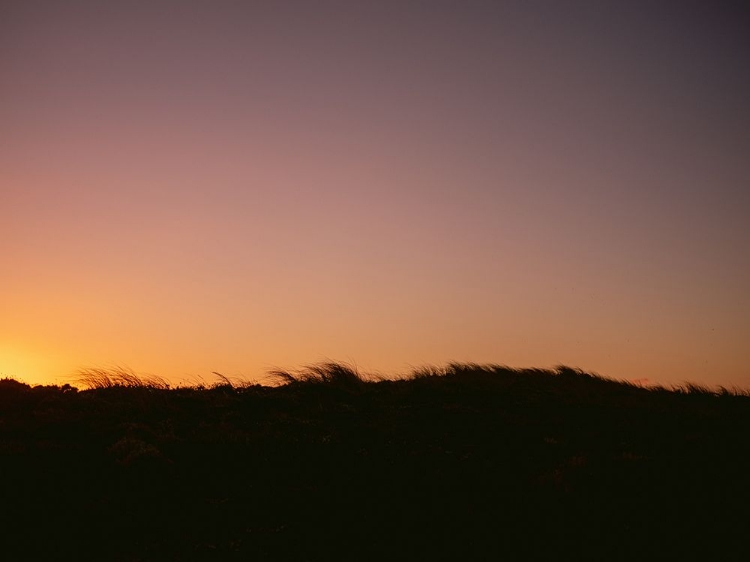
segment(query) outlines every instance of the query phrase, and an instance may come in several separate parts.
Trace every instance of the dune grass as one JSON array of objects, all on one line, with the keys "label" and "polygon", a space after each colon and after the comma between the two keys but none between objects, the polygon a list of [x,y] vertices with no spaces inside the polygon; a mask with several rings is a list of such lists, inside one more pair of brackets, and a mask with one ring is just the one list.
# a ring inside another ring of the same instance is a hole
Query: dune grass
[{"label": "dune grass", "polygon": [[[290,385],[325,383],[329,385],[356,388],[366,383],[428,379],[439,377],[464,377],[491,376],[504,377],[522,376],[549,377],[556,376],[567,380],[590,379],[625,387],[640,388],[648,390],[684,394],[750,396],[750,390],[737,387],[729,388],[722,386],[712,388],[706,385],[687,381],[667,387],[660,385],[645,386],[627,381],[612,379],[600,375],[564,365],[559,365],[551,369],[525,368],[512,368],[504,365],[451,362],[443,366],[428,365],[414,368],[406,374],[391,376],[361,372],[356,365],[342,362],[326,361],[296,369],[272,369],[257,383],[240,376],[227,376],[214,370],[211,374],[218,380],[208,383],[200,376],[198,382],[181,384],[181,388],[199,389],[219,387],[230,387],[236,389],[251,387],[260,384],[274,387]],[[173,386],[164,378],[154,375],[137,373],[128,367],[116,365],[111,367],[95,367],[81,368],[69,382],[80,389],[95,389],[119,387],[138,388],[169,389]],[[10,384],[25,384],[7,377],[0,380]]]},{"label": "dune grass", "polygon": [[71,381],[78,386],[82,386],[88,389],[98,389],[118,387],[143,388],[168,389],[170,386],[166,380],[160,377],[152,375],[142,375],[136,374],[133,370],[126,367],[115,366],[108,368],[94,367],[81,369]]},{"label": "dune grass", "polygon": [[335,386],[357,387],[368,381],[373,382],[379,380],[378,378],[360,373],[356,366],[337,362],[323,362],[318,364],[309,365],[299,370],[287,370],[275,369],[270,371],[267,380],[276,385],[289,385],[322,383]]},{"label": "dune grass", "polygon": [[553,369],[514,369],[500,365],[454,364],[418,368],[402,378],[364,374],[352,365],[329,362],[291,370],[274,370],[263,385],[215,373],[213,382],[171,387],[158,377],[141,376],[125,368],[83,370],[74,385],[32,387],[10,379],[0,380],[0,526],[8,559],[215,560],[335,560],[600,558],[736,559],[744,553],[750,494],[750,396],[744,391],[686,384],[675,388],[651,388],[616,381],[564,366]]}]

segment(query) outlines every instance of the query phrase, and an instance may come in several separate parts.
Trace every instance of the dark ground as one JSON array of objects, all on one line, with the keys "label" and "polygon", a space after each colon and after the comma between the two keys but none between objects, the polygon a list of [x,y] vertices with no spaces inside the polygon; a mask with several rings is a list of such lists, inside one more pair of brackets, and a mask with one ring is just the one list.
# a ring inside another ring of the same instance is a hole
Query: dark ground
[{"label": "dark ground", "polygon": [[5,560],[374,560],[413,559],[486,560],[519,559],[750,559],[750,396],[696,389],[648,390],[562,368],[555,372],[458,365],[405,381],[364,382],[342,365],[321,365],[280,387],[159,388],[154,386],[115,386],[79,392],[69,387],[30,387],[7,379],[0,382],[0,557]]}]

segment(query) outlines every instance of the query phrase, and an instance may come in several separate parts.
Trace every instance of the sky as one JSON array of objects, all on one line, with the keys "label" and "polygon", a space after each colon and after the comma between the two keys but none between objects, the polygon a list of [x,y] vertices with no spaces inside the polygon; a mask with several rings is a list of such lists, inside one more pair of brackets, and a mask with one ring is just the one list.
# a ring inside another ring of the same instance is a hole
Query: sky
[{"label": "sky", "polygon": [[517,367],[573,366],[614,378],[670,385],[685,382],[750,388],[750,9],[741,2],[712,1],[341,1],[5,1],[0,2],[0,375],[35,383],[63,384],[83,368],[120,365],[176,383],[213,379],[212,371],[255,381],[272,368],[293,368],[326,359],[353,362],[363,371],[395,374],[450,361],[492,362]]}]

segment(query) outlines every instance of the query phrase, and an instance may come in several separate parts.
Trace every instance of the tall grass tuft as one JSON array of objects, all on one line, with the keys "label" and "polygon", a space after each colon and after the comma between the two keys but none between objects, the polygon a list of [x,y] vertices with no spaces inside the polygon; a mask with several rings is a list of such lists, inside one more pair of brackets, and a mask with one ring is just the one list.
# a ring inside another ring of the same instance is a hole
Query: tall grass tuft
[{"label": "tall grass tuft", "polygon": [[445,367],[430,365],[425,366],[419,367],[412,370],[409,377],[411,379],[428,379],[432,377],[442,377],[452,372],[452,367]]},{"label": "tall grass tuft", "polygon": [[324,362],[319,364],[309,365],[297,370],[273,370],[269,372],[269,379],[277,386],[293,384],[312,384],[321,383],[343,387],[350,387],[359,386],[370,380],[369,376],[361,374],[355,366],[343,363],[331,362]]},{"label": "tall grass tuft", "polygon": [[138,375],[133,370],[126,367],[116,366],[109,368],[85,368],[78,371],[76,376],[71,382],[89,389],[98,389],[120,387],[153,388],[158,389],[169,389],[170,385],[166,380],[158,376],[152,375]]}]

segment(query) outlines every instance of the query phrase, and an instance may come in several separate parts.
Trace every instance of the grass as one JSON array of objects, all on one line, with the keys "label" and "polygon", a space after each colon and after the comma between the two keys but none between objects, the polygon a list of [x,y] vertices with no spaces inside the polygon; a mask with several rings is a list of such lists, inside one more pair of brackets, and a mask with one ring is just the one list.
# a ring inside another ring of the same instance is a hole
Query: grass
[{"label": "grass", "polygon": [[263,386],[215,373],[215,383],[173,388],[157,377],[142,377],[125,368],[83,370],[73,385],[32,387],[8,378],[0,380],[0,525],[8,559],[146,560],[529,559],[564,557],[611,559],[740,559],[744,552],[750,500],[750,396],[744,391],[688,385],[670,389],[640,387],[562,366],[555,369],[513,369],[499,365],[455,364],[417,368],[408,377],[393,379],[361,373],[355,366],[329,362],[271,374]]},{"label": "grass", "polygon": [[269,374],[270,382],[280,384],[309,384],[322,383],[332,386],[355,388],[359,387],[369,379],[374,380],[378,379],[361,374],[355,366],[342,363],[330,362],[325,362],[311,365],[295,371],[283,370],[272,370]]},{"label": "grass", "polygon": [[168,389],[170,386],[163,378],[151,375],[139,375],[130,369],[124,367],[116,366],[108,369],[102,368],[87,368],[79,370],[72,382],[79,386],[90,389],[98,389],[118,387],[153,388]]}]

